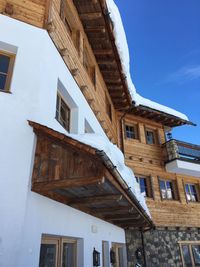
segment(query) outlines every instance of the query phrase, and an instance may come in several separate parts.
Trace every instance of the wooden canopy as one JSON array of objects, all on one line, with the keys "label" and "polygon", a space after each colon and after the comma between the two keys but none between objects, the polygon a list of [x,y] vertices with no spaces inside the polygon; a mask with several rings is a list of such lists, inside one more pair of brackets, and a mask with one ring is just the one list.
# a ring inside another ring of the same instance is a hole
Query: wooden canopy
[{"label": "wooden canopy", "polygon": [[186,124],[195,126],[195,124],[189,121],[187,121],[185,120],[170,114],[157,110],[148,107],[146,106],[140,105],[138,106],[134,106],[132,107],[134,108],[130,109],[130,113],[135,115],[138,116],[152,120],[156,122],[161,123],[165,126],[172,127],[170,128],[178,126],[186,125]]},{"label": "wooden canopy", "polygon": [[117,110],[128,108],[131,104],[131,97],[127,85],[126,78],[123,73],[122,69],[121,62],[117,48],[115,44],[115,39],[113,31],[113,27],[107,8],[105,0],[73,0],[78,12],[84,28],[100,69],[115,107]]},{"label": "wooden canopy", "polygon": [[37,142],[32,180],[32,191],[33,191],[50,198],[85,212],[119,226],[125,228],[131,227],[147,229],[153,226],[153,223],[122,179],[116,169],[103,152],[75,140],[65,135],[39,124],[29,121],[29,124],[33,127],[34,131],[37,136]]}]

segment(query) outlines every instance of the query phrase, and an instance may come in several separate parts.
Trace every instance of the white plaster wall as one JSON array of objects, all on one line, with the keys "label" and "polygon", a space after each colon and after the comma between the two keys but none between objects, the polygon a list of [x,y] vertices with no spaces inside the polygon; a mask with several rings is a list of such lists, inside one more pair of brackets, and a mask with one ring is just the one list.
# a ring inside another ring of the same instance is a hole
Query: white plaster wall
[{"label": "white plaster wall", "polygon": [[[0,14],[0,49],[17,51],[15,66],[11,86],[11,94],[0,92],[0,218],[0,267],[34,267],[38,265],[41,234],[44,233],[84,238],[84,267],[92,267],[92,252],[94,245],[101,253],[102,240],[125,243],[125,235],[122,229],[49,199],[41,196],[30,191],[31,177],[35,143],[35,137],[31,128],[26,120],[32,120],[48,126],[58,131],[65,133],[64,129],[55,119],[57,84],[58,78],[64,86],[78,108],[74,116],[79,122],[72,127],[73,132],[84,133],[85,118],[95,133],[104,133],[102,129],[74,80],[51,41],[46,31],[31,26],[4,16]],[[94,235],[90,229],[93,224],[97,226],[98,232]]]},{"label": "white plaster wall", "polygon": [[175,160],[166,164],[166,168],[167,172],[176,173],[186,175],[197,177],[199,177],[200,179],[200,164],[189,162],[176,159],[178,160]]}]

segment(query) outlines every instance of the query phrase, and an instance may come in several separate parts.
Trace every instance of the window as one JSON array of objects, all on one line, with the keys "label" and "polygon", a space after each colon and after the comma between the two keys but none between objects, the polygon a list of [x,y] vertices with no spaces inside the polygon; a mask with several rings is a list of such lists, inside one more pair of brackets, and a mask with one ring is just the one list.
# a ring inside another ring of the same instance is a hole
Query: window
[{"label": "window", "polygon": [[175,183],[174,181],[164,180],[160,180],[159,182],[160,186],[160,190],[162,199],[176,199],[177,197],[175,195]]},{"label": "window", "polygon": [[146,129],[145,134],[146,132],[146,143],[149,144],[156,144],[156,131],[154,130]]},{"label": "window", "polygon": [[135,125],[125,125],[125,133],[127,138],[132,139],[138,139],[138,133],[137,126]]},{"label": "window", "polygon": [[123,267],[127,266],[126,257],[125,244],[113,243],[112,244],[112,249],[111,249],[113,256],[112,258],[113,264],[115,267]]},{"label": "window", "polygon": [[141,193],[146,197],[152,197],[152,191],[150,177],[142,176],[137,176],[136,179],[139,184],[140,190]]},{"label": "window", "polygon": [[198,193],[198,189],[196,185],[194,184],[185,184],[185,188],[186,196],[188,201],[195,202],[199,201],[198,195],[197,191]]},{"label": "window", "polygon": [[57,94],[57,98],[56,111],[56,118],[65,129],[69,132],[70,130],[70,109],[62,98],[60,94]]},{"label": "window", "polygon": [[71,26],[68,19],[69,17],[69,8],[68,10],[67,2],[65,0],[61,0],[60,9],[60,16],[65,25],[66,28],[69,34],[72,36],[73,31],[72,30]]},{"label": "window", "polygon": [[16,55],[8,53],[1,51],[0,52],[0,90],[5,92],[8,91],[9,91],[10,87],[11,80],[13,69],[14,64],[15,56]]},{"label": "window", "polygon": [[183,242],[179,244],[180,246],[181,254],[183,265],[185,267],[199,267],[200,265],[200,243],[195,241],[193,242]]},{"label": "window", "polygon": [[42,240],[40,250],[40,256],[39,267],[56,267],[60,266],[65,267],[76,267],[77,265],[77,240],[75,239],[60,237],[52,237],[48,236],[50,237],[43,237]]}]

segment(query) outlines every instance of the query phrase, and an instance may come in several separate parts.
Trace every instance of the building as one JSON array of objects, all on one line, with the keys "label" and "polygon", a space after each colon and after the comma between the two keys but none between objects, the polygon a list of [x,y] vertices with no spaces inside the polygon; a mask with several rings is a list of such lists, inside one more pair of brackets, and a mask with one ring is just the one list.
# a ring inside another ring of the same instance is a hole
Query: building
[{"label": "building", "polygon": [[[190,123],[184,115],[144,99],[137,94],[125,69],[126,61],[120,50],[120,40],[123,44],[122,49],[126,49],[124,41],[122,26],[117,9],[112,1],[98,0],[12,0],[8,1],[0,0],[0,106],[1,122],[0,185],[1,220],[0,227],[0,267],[35,266],[74,266],[78,267],[102,266],[107,267],[112,265],[116,267],[134,266],[136,262],[135,252],[141,247],[146,266],[181,266],[181,258],[188,252],[192,256],[193,266],[198,254],[192,254],[193,246],[180,243],[182,255],[178,250],[178,242],[194,241],[199,240],[198,231],[198,203],[199,171],[198,166],[199,147],[172,140],[166,142],[165,133],[174,127]],[[138,179],[137,183],[132,172],[125,165],[123,156],[117,146],[124,152],[126,164],[132,168]],[[183,161],[179,155],[186,155],[187,161]],[[195,243],[195,252],[199,250],[198,242]],[[159,253],[160,241],[164,242]],[[145,193],[148,209],[144,199]],[[126,242],[128,250],[128,258],[126,251]]]}]

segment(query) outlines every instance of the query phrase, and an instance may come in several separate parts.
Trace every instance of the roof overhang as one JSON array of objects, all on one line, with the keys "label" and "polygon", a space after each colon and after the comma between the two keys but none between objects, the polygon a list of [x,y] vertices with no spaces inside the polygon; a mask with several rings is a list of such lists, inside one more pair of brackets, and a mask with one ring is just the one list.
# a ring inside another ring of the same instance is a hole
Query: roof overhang
[{"label": "roof overhang", "polygon": [[113,25],[109,15],[108,9],[105,0],[73,0],[75,5],[87,36],[99,67],[105,82],[114,105],[117,110],[121,110],[125,109],[131,105],[131,98],[126,79],[125,75],[123,73],[121,62],[118,50],[115,43],[115,36],[113,30]]},{"label": "roof overhang", "polygon": [[132,109],[130,109],[130,113],[135,115],[138,116],[149,119],[162,124],[162,125],[167,126],[172,128],[178,126],[187,125],[191,125],[196,126],[195,124],[191,122],[180,118],[175,116],[158,110],[145,106],[141,105],[137,106],[133,105]]},{"label": "roof overhang", "polygon": [[60,202],[107,221],[123,228],[127,228],[131,227],[138,228],[145,230],[154,226],[152,221],[121,177],[115,167],[103,151],[100,151],[47,127],[31,121],[29,121],[29,125],[31,125],[37,137],[37,142],[35,156],[34,168],[32,178],[32,191],[40,194]]}]

